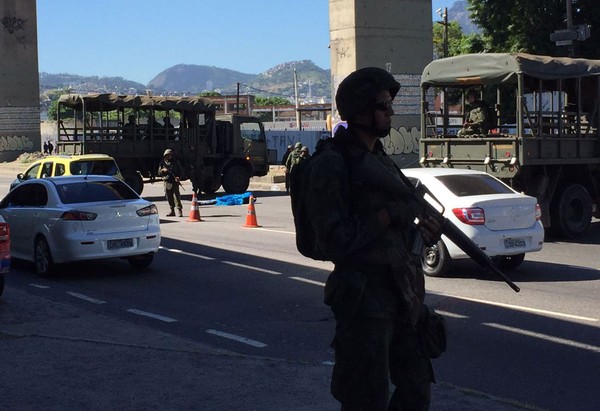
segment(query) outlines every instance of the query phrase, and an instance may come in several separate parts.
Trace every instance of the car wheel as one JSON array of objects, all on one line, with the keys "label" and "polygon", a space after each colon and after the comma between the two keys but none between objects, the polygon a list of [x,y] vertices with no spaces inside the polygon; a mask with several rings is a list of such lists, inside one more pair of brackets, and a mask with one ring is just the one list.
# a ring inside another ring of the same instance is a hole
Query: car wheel
[{"label": "car wheel", "polygon": [[570,238],[576,238],[584,232],[588,228],[591,223],[592,213],[592,200],[587,190],[582,185],[576,184],[572,184],[565,189],[560,195],[557,208],[555,207],[554,217],[552,222],[563,236]]},{"label": "car wheel", "polygon": [[154,253],[151,252],[143,255],[128,257],[128,261],[131,266],[137,269],[143,269],[148,267],[152,262],[154,257]]},{"label": "car wheel", "polygon": [[40,237],[36,242],[34,246],[34,260],[35,270],[37,274],[43,277],[48,276],[52,274],[54,269],[54,265],[49,246],[46,239],[44,237]]},{"label": "car wheel", "polygon": [[223,177],[223,187],[226,192],[230,194],[240,194],[244,193],[247,189],[249,185],[250,180],[250,176],[247,170],[243,167],[239,165],[235,165],[228,169],[225,173]]},{"label": "car wheel", "polygon": [[0,275],[0,296],[2,296],[5,286],[5,279],[4,275]]},{"label": "car wheel", "polygon": [[439,240],[433,247],[425,247],[421,259],[423,271],[425,275],[433,277],[439,277],[444,275],[447,270],[451,260],[447,250],[442,240]]},{"label": "car wheel", "polygon": [[507,270],[511,270],[515,269],[523,262],[525,257],[525,253],[520,253],[522,254],[503,256],[498,256],[493,259],[497,266],[501,269]]}]

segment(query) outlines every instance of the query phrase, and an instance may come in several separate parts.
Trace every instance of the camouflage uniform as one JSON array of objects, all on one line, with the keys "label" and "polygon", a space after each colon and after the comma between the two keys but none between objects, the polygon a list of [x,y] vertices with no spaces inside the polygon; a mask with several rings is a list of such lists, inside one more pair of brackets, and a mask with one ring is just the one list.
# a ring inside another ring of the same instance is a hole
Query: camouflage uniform
[{"label": "camouflage uniform", "polygon": [[[341,139],[348,155],[344,156],[337,150],[327,150],[311,161],[306,205],[319,247],[336,266],[326,282],[325,301],[331,308],[336,320],[336,330],[332,346],[335,350],[335,362],[331,386],[332,394],[342,405],[342,410],[428,410],[433,371],[429,359],[420,352],[415,326],[424,297],[424,280],[419,257],[410,252],[416,233],[413,222],[415,214],[407,205],[403,224],[383,228],[376,214],[392,201],[387,192],[360,182],[360,176],[352,174],[352,164],[369,148],[350,131],[340,128],[334,138]],[[372,154],[394,175],[400,174],[391,160],[385,153],[379,140]],[[389,400],[389,379],[397,388]]]},{"label": "camouflage uniform", "polygon": [[488,120],[488,109],[484,102],[476,99],[471,105],[466,119],[467,125],[457,132],[457,137],[480,134],[487,134],[489,130]]},{"label": "camouflage uniform", "polygon": [[[162,177],[164,183],[165,195],[170,207],[170,212],[168,216],[174,215],[174,209],[177,208],[179,217],[182,217],[182,205],[180,197],[180,182],[175,178],[180,178],[183,172],[182,164],[173,157],[170,161],[163,157],[159,165],[158,172],[158,176]],[[165,173],[161,170],[165,167],[168,171]]]}]

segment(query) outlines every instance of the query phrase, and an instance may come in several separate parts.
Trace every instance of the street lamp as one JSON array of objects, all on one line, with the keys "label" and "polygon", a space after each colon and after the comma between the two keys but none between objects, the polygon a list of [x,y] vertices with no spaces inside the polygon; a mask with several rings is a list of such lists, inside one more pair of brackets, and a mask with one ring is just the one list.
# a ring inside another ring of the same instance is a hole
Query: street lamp
[{"label": "street lamp", "polygon": [[447,7],[437,9],[436,11],[438,14],[443,20],[444,21],[437,21],[438,24],[442,24],[444,26],[443,33],[443,58],[448,57],[448,18]]}]

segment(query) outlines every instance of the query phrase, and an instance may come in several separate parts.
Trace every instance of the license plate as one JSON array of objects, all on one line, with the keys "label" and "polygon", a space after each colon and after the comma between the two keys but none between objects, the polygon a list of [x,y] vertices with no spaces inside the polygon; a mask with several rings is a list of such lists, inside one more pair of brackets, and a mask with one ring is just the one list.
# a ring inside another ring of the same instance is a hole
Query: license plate
[{"label": "license plate", "polygon": [[523,248],[527,245],[524,239],[519,239],[507,238],[509,239],[504,239],[504,244],[505,248]]},{"label": "license plate", "polygon": [[133,246],[133,239],[120,239],[116,240],[108,240],[107,243],[107,247],[109,250],[134,247]]}]

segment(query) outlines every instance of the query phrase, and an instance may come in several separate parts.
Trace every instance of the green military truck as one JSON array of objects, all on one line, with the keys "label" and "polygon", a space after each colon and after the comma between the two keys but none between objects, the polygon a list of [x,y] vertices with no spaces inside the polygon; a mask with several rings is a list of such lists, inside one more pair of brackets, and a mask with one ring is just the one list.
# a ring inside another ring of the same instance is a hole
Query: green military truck
[{"label": "green military truck", "polygon": [[[592,216],[600,218],[600,135],[598,127],[600,123],[600,60],[559,58],[518,53],[483,53],[457,56],[433,61],[423,71],[421,83],[421,133],[418,162],[425,167],[457,167],[484,171],[499,178],[518,191],[536,197],[542,209],[542,223],[565,237],[577,237],[589,227]],[[488,108],[486,133],[457,137],[457,132],[461,129],[468,109],[465,105],[465,94],[475,89]]]},{"label": "green military truck", "polygon": [[167,148],[173,149],[187,172],[183,179],[189,178],[196,189],[211,194],[215,192],[222,186],[227,193],[238,194],[247,191],[251,176],[265,176],[269,169],[267,144],[263,124],[255,117],[232,114],[218,116],[210,100],[197,97],[176,97],[121,95],[113,94],[61,95],[58,101],[58,132],[57,151],[61,154],[81,154],[102,153],[114,157],[126,182],[138,193],[142,194],[144,182],[155,182],[159,162]]}]

